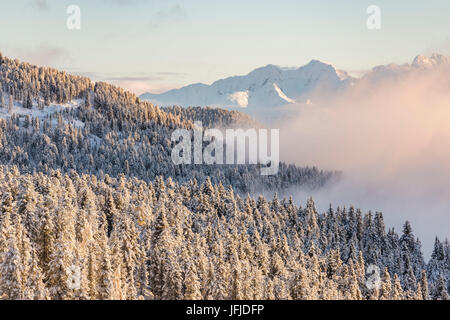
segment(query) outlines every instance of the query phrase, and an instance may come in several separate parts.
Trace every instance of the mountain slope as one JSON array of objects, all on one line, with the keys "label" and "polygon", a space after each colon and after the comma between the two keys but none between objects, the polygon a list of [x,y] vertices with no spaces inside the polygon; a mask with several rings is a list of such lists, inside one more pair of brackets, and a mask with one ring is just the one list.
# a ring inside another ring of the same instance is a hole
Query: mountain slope
[{"label": "mountain slope", "polygon": [[[47,172],[51,169],[69,172],[92,174],[101,177],[105,175],[113,177],[123,175],[151,182],[158,176],[169,177],[178,182],[185,182],[195,178],[200,183],[209,177],[214,184],[221,183],[243,193],[264,190],[282,190],[293,186],[320,187],[332,177],[333,173],[320,171],[315,168],[301,168],[281,163],[278,175],[264,177],[260,175],[260,165],[175,165],[170,157],[174,143],[171,139],[172,132],[179,128],[192,128],[193,122],[199,120],[204,122],[206,126],[217,126],[250,123],[251,119],[236,112],[203,110],[188,110],[180,112],[174,109],[164,110],[139,99],[133,94],[122,89],[102,82],[94,83],[86,78],[74,77],[50,68],[42,68],[0,56],[0,96],[5,102],[0,99],[0,164],[17,166],[20,172]],[[12,108],[8,107],[11,100],[13,104]]]},{"label": "mountain slope", "polygon": [[[253,300],[266,299],[295,300],[314,299],[419,299],[443,300],[448,297],[446,280],[450,269],[450,244],[437,239],[431,260],[426,266],[420,247],[410,224],[406,222],[400,235],[392,229],[386,230],[382,213],[364,213],[355,208],[331,208],[325,213],[318,213],[313,200],[306,201],[306,207],[299,207],[290,199],[241,197],[220,185],[213,185],[209,179],[200,185],[196,183],[180,184],[158,178],[153,185],[137,179],[102,177],[75,174],[63,175],[57,172],[22,174],[14,168],[0,165],[0,195],[2,212],[0,222],[0,254],[2,258],[0,278],[1,299],[74,299],[78,300],[141,299],[177,300],[182,299],[244,299]],[[368,286],[366,271],[370,266],[380,273],[380,291]],[[67,274],[79,279],[79,287],[67,286]],[[23,268],[16,267],[22,261]]]},{"label": "mountain slope", "polygon": [[323,89],[334,91],[345,87],[351,83],[352,79],[346,73],[336,70],[333,66],[313,59],[309,64],[297,69],[284,69],[273,65],[269,65],[255,70],[244,76],[236,76],[216,81],[212,85],[196,84],[173,90],[160,94],[145,93],[139,98],[163,105],[202,106],[253,108],[275,107],[293,103],[307,99],[307,95],[314,90]]}]

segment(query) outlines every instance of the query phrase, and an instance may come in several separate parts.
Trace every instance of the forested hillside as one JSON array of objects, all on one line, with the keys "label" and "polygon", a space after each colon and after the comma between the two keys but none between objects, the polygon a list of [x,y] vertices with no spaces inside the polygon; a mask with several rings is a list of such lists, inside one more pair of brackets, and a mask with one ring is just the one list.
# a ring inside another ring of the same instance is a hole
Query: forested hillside
[{"label": "forested hillside", "polygon": [[[221,184],[213,186],[208,178],[201,186],[195,180],[183,185],[157,178],[154,184],[122,176],[116,179],[106,176],[102,179],[87,175],[79,175],[74,171],[67,176],[55,171],[45,174],[21,175],[16,168],[0,167],[1,196],[0,273],[0,294],[7,299],[320,299],[448,299],[445,277],[449,275],[450,244],[437,241],[431,262],[425,265],[420,248],[420,243],[414,236],[410,225],[406,222],[401,236],[391,229],[386,232],[381,213],[362,213],[354,208],[330,208],[327,213],[319,214],[310,199],[304,208],[295,206],[291,199],[242,198]],[[382,271],[381,289],[369,290],[366,286],[366,266],[370,264],[378,265]],[[426,269],[433,278],[427,279]]]},{"label": "forested hillside", "polygon": [[183,119],[193,121],[201,121],[204,127],[213,128],[258,128],[262,127],[262,124],[247,115],[237,111],[230,111],[218,108],[204,107],[190,107],[186,108],[178,106],[162,108],[165,111],[179,116]]},{"label": "forested hillside", "polygon": [[[434,251],[429,262],[424,260],[419,239],[414,236],[412,227],[407,221],[401,233],[385,228],[382,213],[363,213],[355,208],[332,208],[324,213],[317,212],[312,198],[301,207],[296,206],[293,199],[278,199],[275,193],[291,187],[320,188],[332,177],[334,173],[282,164],[276,176],[261,176],[257,165],[221,166],[186,165],[176,166],[171,161],[171,132],[177,128],[191,128],[194,120],[201,120],[205,127],[242,125],[251,120],[239,114],[221,110],[195,108],[181,109],[177,107],[162,109],[140,100],[133,94],[106,83],[94,83],[87,79],[5,58],[0,55],[1,110],[0,129],[0,299],[448,299],[450,279],[450,243],[436,239]],[[366,273],[372,265],[381,269],[381,286],[377,289],[368,289]],[[253,198],[245,193],[262,190],[274,193],[274,199]],[[64,104],[78,100],[76,107],[65,108]],[[58,112],[48,106],[61,103]]]},{"label": "forested hillside", "polygon": [[153,181],[157,176],[170,177],[176,181],[184,182],[194,178],[202,182],[209,176],[214,183],[222,182],[226,186],[230,185],[241,193],[266,190],[281,190],[295,185],[311,188],[323,186],[333,173],[319,171],[315,168],[300,168],[290,165],[280,164],[279,174],[275,176],[261,176],[258,165],[214,166],[184,165],[176,166],[171,161],[171,152],[173,145],[171,134],[175,128],[192,128],[193,119],[203,121],[205,127],[215,125],[224,126],[242,125],[248,120],[247,125],[253,125],[252,119],[236,112],[209,109],[202,113],[200,109],[192,109],[184,111],[174,108],[165,111],[147,102],[142,102],[133,94],[105,83],[92,83],[88,79],[69,75],[49,68],[41,68],[2,57],[0,67],[0,81],[3,93],[3,110],[8,109],[9,102],[14,102],[25,108],[44,109],[51,102],[64,103],[78,97],[82,102],[78,108],[66,109],[38,118],[31,115],[19,117],[12,114],[0,123],[0,164],[18,165],[20,172],[47,171],[51,169],[59,169],[65,172],[73,169],[81,173],[117,175],[121,173],[147,181]]}]

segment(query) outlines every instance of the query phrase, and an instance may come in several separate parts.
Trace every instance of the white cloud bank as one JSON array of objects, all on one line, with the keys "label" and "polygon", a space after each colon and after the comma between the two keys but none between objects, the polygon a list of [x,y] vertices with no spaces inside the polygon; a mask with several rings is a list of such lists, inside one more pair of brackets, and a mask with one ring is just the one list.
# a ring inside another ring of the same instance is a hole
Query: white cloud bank
[{"label": "white cloud bank", "polygon": [[331,98],[321,99],[321,92],[316,93],[313,105],[299,105],[297,115],[280,125],[281,160],[302,165],[316,165],[321,169],[343,170],[343,179],[338,183],[312,194],[303,191],[293,190],[303,200],[310,195],[314,197],[323,211],[329,204],[347,206],[352,204],[366,210],[383,211],[388,226],[396,226],[397,231],[405,220],[410,220],[417,234],[422,239],[425,250],[429,255],[435,234],[441,237],[450,236],[450,64],[442,64],[431,68],[403,67],[400,73],[392,72],[382,79],[378,73],[375,78],[367,76],[345,92]]}]

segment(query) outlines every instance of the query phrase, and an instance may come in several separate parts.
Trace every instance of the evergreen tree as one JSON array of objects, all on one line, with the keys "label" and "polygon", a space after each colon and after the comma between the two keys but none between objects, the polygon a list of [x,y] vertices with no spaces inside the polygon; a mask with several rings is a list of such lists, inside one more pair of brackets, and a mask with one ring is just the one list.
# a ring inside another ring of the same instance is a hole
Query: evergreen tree
[{"label": "evergreen tree", "polygon": [[9,95],[8,106],[8,114],[12,115],[14,106],[14,100],[12,94]]},{"label": "evergreen tree", "polygon": [[0,87],[0,107],[1,109],[6,108],[6,105],[3,91],[2,91]]},{"label": "evergreen tree", "polygon": [[447,289],[447,285],[443,275],[441,275],[437,284],[434,290],[433,296],[433,300],[449,300],[450,298]]},{"label": "evergreen tree", "polygon": [[21,264],[19,250],[17,246],[16,239],[13,231],[10,229],[10,234],[8,238],[6,250],[2,255],[2,261],[0,265],[0,295],[1,299],[16,300],[24,299],[25,295],[23,284],[23,268]]},{"label": "evergreen tree", "polygon": [[422,270],[420,282],[420,288],[421,290],[420,295],[422,300],[429,300],[429,290],[428,286],[427,275],[425,270]]},{"label": "evergreen tree", "polygon": [[391,300],[403,300],[404,294],[400,281],[400,280],[397,275],[398,274],[394,274],[394,280],[393,278],[394,283]]},{"label": "evergreen tree", "polygon": [[110,253],[110,249],[107,242],[107,238],[105,233],[101,232],[98,236],[100,245],[100,259],[98,273],[98,286],[97,290],[98,294],[98,298],[101,300],[109,300],[113,298],[113,276],[111,262]]},{"label": "evergreen tree", "polygon": [[32,109],[33,105],[32,99],[30,94],[26,94],[26,97],[24,101],[23,102],[23,107],[28,109]]},{"label": "evergreen tree", "polygon": [[30,264],[30,268],[28,270],[28,277],[27,275],[25,298],[31,300],[45,300],[49,299],[49,294],[44,282],[45,278],[43,272],[39,266],[37,256],[34,251],[32,251]]},{"label": "evergreen tree", "polygon": [[198,300],[202,299],[202,295],[200,289],[200,283],[198,277],[196,268],[195,263],[190,263],[188,270],[185,277],[184,284],[185,289],[184,298],[186,300]]},{"label": "evergreen tree", "polygon": [[391,278],[389,272],[387,268],[385,268],[381,285],[380,300],[390,300],[392,296],[392,291],[391,293],[392,287]]}]

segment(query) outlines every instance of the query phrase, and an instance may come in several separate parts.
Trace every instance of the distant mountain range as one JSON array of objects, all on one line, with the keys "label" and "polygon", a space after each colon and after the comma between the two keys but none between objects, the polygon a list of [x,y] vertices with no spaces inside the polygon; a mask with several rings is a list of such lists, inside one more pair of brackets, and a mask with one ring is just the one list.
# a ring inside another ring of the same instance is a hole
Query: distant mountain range
[{"label": "distant mountain range", "polygon": [[411,64],[401,64],[403,65],[393,64],[383,65],[374,67],[371,71],[366,73],[362,78],[362,79],[374,82],[382,81],[389,78],[396,78],[414,71],[416,72],[418,71],[427,70],[435,68],[446,67],[447,69],[450,65],[450,58],[443,55],[435,53],[428,57],[421,55],[416,56]]},{"label": "distant mountain range", "polygon": [[[337,69],[333,66],[317,60],[313,60],[306,65],[296,69],[290,68],[283,68],[273,65],[269,65],[255,70],[244,76],[235,76],[217,81],[210,85],[198,83],[181,88],[172,90],[159,94],[146,93],[140,96],[141,99],[150,101],[160,106],[168,106],[177,105],[185,107],[192,106],[207,106],[231,109],[238,109],[262,121],[274,118],[282,109],[276,108],[297,103],[302,104],[309,103],[313,93],[318,92],[323,95],[334,93],[347,88],[359,80],[348,75],[348,73]],[[378,81],[387,77],[400,75],[412,69],[435,67],[444,64],[450,64],[450,58],[438,54],[434,54],[429,57],[423,56],[417,56],[411,64],[398,65],[392,64],[376,67],[364,75],[364,79]]]},{"label": "distant mountain range", "polygon": [[353,79],[345,73],[337,70],[332,66],[313,59],[309,64],[297,69],[288,69],[270,65],[257,69],[244,76],[236,76],[216,81],[211,86],[199,83],[173,90],[160,94],[147,93],[142,95],[141,99],[152,101],[161,105],[202,106],[237,107],[271,107],[294,103],[299,99],[318,87],[323,87],[329,90],[336,90],[347,86]]}]

